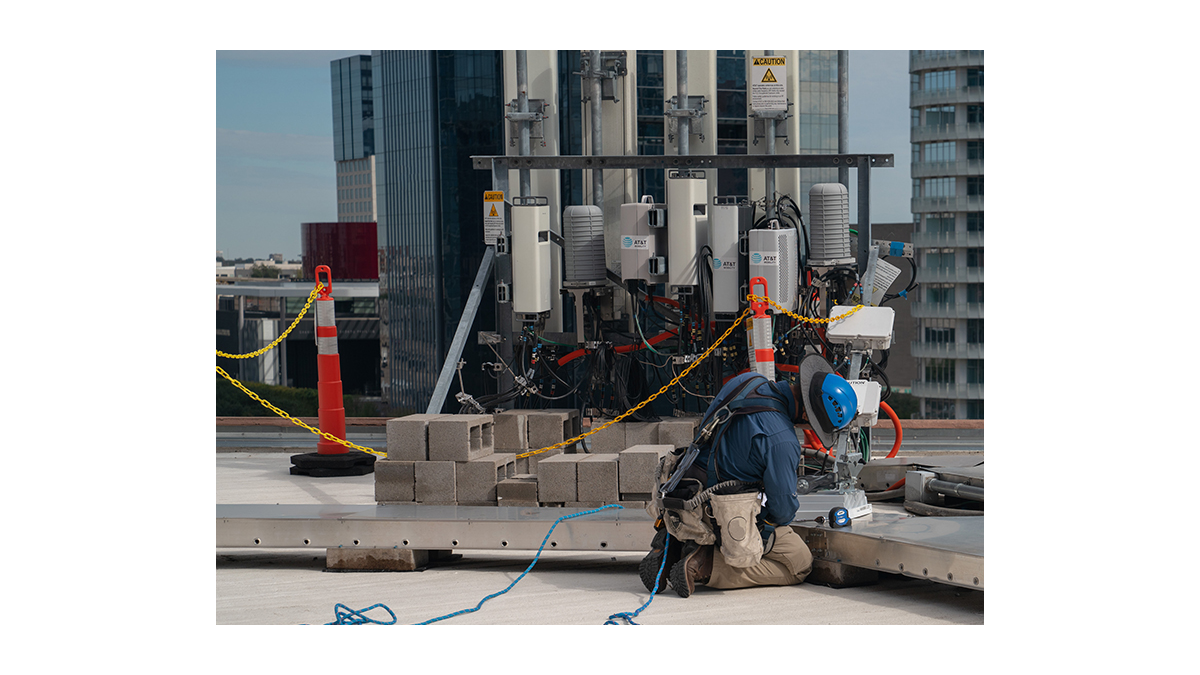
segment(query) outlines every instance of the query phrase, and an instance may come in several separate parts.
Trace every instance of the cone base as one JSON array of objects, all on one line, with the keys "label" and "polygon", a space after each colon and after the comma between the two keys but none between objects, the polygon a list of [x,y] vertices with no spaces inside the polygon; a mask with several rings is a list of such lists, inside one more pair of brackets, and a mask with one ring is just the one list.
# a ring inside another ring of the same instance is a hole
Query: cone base
[{"label": "cone base", "polygon": [[313,453],[294,455],[290,458],[293,465],[290,469],[290,475],[306,475],[314,477],[329,477],[363,475],[373,473],[376,456],[362,451],[347,451],[349,452],[333,455]]}]

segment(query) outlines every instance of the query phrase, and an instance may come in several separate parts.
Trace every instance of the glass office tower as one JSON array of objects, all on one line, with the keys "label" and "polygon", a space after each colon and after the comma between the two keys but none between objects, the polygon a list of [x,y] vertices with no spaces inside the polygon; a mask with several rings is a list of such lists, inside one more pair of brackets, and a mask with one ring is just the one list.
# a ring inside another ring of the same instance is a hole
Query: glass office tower
[{"label": "glass office tower", "polygon": [[920,360],[919,379],[913,382],[913,394],[920,398],[922,417],[945,419],[983,419],[983,274],[984,172],[983,167],[984,55],[982,50],[937,51],[910,51],[910,80],[912,207],[914,227],[913,243],[919,267],[920,294],[912,304],[912,312],[917,321],[917,335],[912,344],[912,356]]},{"label": "glass office tower", "polygon": [[[470,156],[504,154],[502,51],[373,51],[377,217],[379,235],[384,399],[393,407],[424,413],[484,252],[481,194],[492,187],[490,172],[473,170]],[[483,375],[477,367],[461,371],[467,391],[482,391]],[[492,302],[482,302],[475,323],[480,326],[495,325],[495,308]],[[471,363],[481,363],[474,340],[469,340],[463,357]],[[495,297],[490,282],[484,297]]]},{"label": "glass office tower", "polygon": [[334,153],[337,171],[337,208],[338,222],[375,222],[374,165],[374,113],[372,64],[370,55],[356,55],[331,62],[331,82]]}]

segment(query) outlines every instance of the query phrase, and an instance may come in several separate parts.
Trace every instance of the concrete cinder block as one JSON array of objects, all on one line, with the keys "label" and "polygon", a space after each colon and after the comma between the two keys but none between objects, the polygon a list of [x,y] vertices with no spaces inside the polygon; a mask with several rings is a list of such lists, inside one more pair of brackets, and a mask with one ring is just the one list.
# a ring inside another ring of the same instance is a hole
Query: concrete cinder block
[{"label": "concrete cinder block", "polygon": [[401,418],[389,419],[386,424],[387,448],[387,458],[391,460],[404,461],[423,461],[428,459],[428,422],[443,416],[439,414],[413,414]]},{"label": "concrete cinder block", "polygon": [[456,483],[455,479],[456,463],[445,461],[414,462],[415,493],[416,501],[427,504],[456,504]]},{"label": "concrete cinder block", "polygon": [[609,424],[612,419],[599,419],[594,421],[592,428],[596,431],[586,439],[590,442],[590,452],[594,454],[618,453],[626,448],[626,424],[622,422]]},{"label": "concrete cinder block", "polygon": [[564,508],[584,510],[582,509],[595,509],[606,505],[608,502],[580,502],[565,502],[563,505]]},{"label": "concrete cinder block", "polygon": [[429,460],[464,462],[487,456],[494,452],[493,417],[489,415],[445,415],[429,421]]},{"label": "concrete cinder block", "polygon": [[428,564],[430,551],[395,548],[327,548],[327,559],[326,568],[331,570],[352,571],[412,571],[423,567]]},{"label": "concrete cinder block", "polygon": [[496,487],[497,505],[502,506],[536,507],[539,505],[538,498],[538,484],[536,475],[528,474],[516,474],[499,482]]},{"label": "concrete cinder block", "polygon": [[415,502],[415,479],[414,466],[417,462],[409,461],[398,461],[387,459],[378,459],[375,463],[374,475],[375,479],[375,501],[380,502]]},{"label": "concrete cinder block", "polygon": [[[580,435],[581,431],[581,421],[578,410],[555,409],[528,411],[527,423],[529,449],[539,449],[551,446]],[[572,446],[567,446],[564,450],[570,450]]]},{"label": "concrete cinder block", "polygon": [[660,458],[670,453],[675,447],[665,444],[655,444],[651,445],[638,445],[630,447],[619,454],[619,489],[621,493],[650,493],[653,489],[654,474],[657,468]]},{"label": "concrete cinder block", "polygon": [[[513,472],[514,475],[519,474],[531,474],[536,472],[530,469],[530,457],[516,457]],[[536,461],[534,464],[534,470],[536,467]]]},{"label": "concrete cinder block", "polygon": [[625,448],[632,447],[638,445],[652,445],[658,443],[658,422],[631,422],[625,424]]},{"label": "concrete cinder block", "polygon": [[550,502],[577,502],[577,466],[580,460],[585,459],[589,455],[564,454],[544,458],[537,464],[538,490],[538,501],[543,503]]},{"label": "concrete cinder block", "polygon": [[550,457],[566,454],[564,447],[543,452],[525,457],[526,465],[523,472],[537,475],[537,466],[540,461]]},{"label": "concrete cinder block", "polygon": [[515,462],[515,453],[499,453],[471,461],[457,463],[455,468],[456,500],[458,504],[469,505],[497,505],[497,483],[509,477]]},{"label": "concrete cinder block", "polygon": [[697,432],[700,420],[699,416],[691,418],[673,418],[660,421],[658,427],[658,436],[655,443],[669,445],[673,448],[686,447],[690,444]]},{"label": "concrete cinder block", "polygon": [[498,451],[523,451],[529,448],[528,439],[528,427],[527,423],[528,411],[524,410],[511,410],[493,414],[494,449]]},{"label": "concrete cinder block", "polygon": [[619,497],[618,480],[618,468],[619,454],[586,455],[577,465],[577,502],[591,502],[612,503],[618,501]]}]

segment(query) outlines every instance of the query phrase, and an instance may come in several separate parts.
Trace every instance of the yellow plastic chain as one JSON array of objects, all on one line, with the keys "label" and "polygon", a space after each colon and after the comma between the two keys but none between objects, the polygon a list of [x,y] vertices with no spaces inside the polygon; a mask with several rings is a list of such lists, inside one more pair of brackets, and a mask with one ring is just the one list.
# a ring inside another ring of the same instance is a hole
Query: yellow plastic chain
[{"label": "yellow plastic chain", "polygon": [[747,296],[750,301],[766,301],[782,312],[799,321],[816,324],[827,324],[851,316],[865,306],[860,304],[856,306],[848,312],[839,316],[823,319],[806,317],[798,315],[786,309],[769,297],[764,297],[751,294]]},{"label": "yellow plastic chain", "polygon": [[[602,425],[578,436],[538,450],[517,454],[517,458],[527,457],[570,445],[601,431],[631,415],[654,400],[684,378],[716,349],[753,310],[747,308],[734,322],[712,345],[678,375],[652,395],[631,409]],[[387,457],[385,453],[361,446],[314,428],[263,399],[227,373],[220,366],[216,366],[216,372],[224,377],[254,400],[278,415],[305,429],[330,441],[381,457]],[[864,306],[859,305],[843,315],[826,319],[803,317],[790,312],[768,297],[750,294],[746,298],[751,301],[766,301],[795,319],[805,322],[823,324],[849,317]],[[232,358],[248,358],[260,355],[275,346],[296,326],[323,285],[318,282],[295,322],[274,342],[259,351],[245,355],[230,355],[217,351],[217,355]]]},{"label": "yellow plastic chain", "polygon": [[666,392],[687,375],[707,357],[711,354],[713,350],[723,342],[744,319],[752,313],[752,309],[746,309],[723,334],[702,354],[678,375],[654,394],[629,410],[599,427],[573,438],[551,446],[533,451],[517,454],[517,458],[526,457],[573,444],[622,420],[656,399],[660,395]]},{"label": "yellow plastic chain", "polygon": [[365,452],[381,457],[386,457],[386,453],[358,445],[312,427],[263,399],[230,375],[219,366],[216,366],[216,372],[227,379],[235,386],[273,412],[299,426],[330,441],[338,443],[349,448]]},{"label": "yellow plastic chain", "polygon": [[275,340],[264,348],[248,354],[238,355],[225,353],[219,350],[216,351],[216,356],[234,359],[242,359],[253,358],[261,355],[280,344],[294,328],[298,325],[300,321],[305,315],[309,307],[323,286],[319,281],[310,294],[307,301],[292,324]]}]

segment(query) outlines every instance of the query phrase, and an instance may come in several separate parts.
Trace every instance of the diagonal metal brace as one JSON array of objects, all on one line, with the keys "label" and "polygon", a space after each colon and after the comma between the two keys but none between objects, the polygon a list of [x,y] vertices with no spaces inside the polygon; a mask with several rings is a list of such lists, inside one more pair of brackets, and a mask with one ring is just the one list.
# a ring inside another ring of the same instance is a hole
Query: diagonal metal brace
[{"label": "diagonal metal brace", "polygon": [[477,274],[455,334],[444,362],[426,413],[431,415],[440,413],[456,371],[472,325],[481,301],[483,289],[488,280],[495,254],[495,246],[487,246]]}]

